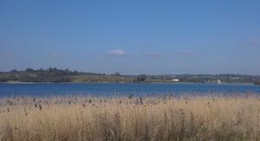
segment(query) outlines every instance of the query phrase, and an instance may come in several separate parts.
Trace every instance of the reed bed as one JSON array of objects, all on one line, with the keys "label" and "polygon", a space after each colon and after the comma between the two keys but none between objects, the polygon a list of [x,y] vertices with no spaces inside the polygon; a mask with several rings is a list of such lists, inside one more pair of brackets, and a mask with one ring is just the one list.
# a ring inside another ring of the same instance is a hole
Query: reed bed
[{"label": "reed bed", "polygon": [[115,141],[194,141],[225,141],[233,140],[242,141],[246,140],[251,141],[255,141],[260,140],[260,99],[256,96],[250,96],[246,97],[238,96],[229,97],[213,96],[195,96],[197,97],[188,96],[176,98],[171,96],[167,97],[148,97],[144,98],[138,97],[112,98],[76,97],[38,98],[19,97],[6,99],[0,99],[0,140],[3,141],[104,141],[108,140]]}]

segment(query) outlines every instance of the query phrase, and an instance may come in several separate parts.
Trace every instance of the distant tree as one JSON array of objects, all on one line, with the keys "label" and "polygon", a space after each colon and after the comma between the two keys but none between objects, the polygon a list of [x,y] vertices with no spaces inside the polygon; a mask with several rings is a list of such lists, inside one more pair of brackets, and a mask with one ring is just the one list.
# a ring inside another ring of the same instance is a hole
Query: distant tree
[{"label": "distant tree", "polygon": [[19,72],[15,69],[13,70],[12,70],[9,72],[14,73]]},{"label": "distant tree", "polygon": [[257,80],[253,83],[256,85],[260,85],[260,80]]},{"label": "distant tree", "polygon": [[50,67],[48,70],[48,71],[53,72],[58,71],[58,69],[54,67],[55,68]]},{"label": "distant tree", "polygon": [[33,69],[29,67],[28,69],[27,67],[25,71],[28,72],[34,72],[34,69]]},{"label": "distant tree", "polygon": [[140,74],[142,75],[138,75],[137,78],[137,82],[145,81],[147,78],[148,77],[144,74]]},{"label": "distant tree", "polygon": [[115,71],[114,76],[120,76],[122,75],[118,72],[116,72]]},{"label": "distant tree", "polygon": [[42,68],[41,68],[36,71],[40,72],[42,72],[46,71]]},{"label": "distant tree", "polygon": [[78,75],[79,74],[78,71],[73,71],[72,75],[73,74],[74,75]]}]

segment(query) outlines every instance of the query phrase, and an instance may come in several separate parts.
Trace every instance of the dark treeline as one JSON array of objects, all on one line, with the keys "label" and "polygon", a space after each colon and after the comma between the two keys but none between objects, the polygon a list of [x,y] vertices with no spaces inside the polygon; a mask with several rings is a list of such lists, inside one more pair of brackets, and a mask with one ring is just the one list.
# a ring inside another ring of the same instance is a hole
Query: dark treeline
[{"label": "dark treeline", "polygon": [[55,68],[41,69],[36,69],[28,68],[24,70],[12,70],[8,72],[0,72],[0,82],[35,82],[39,83],[44,82],[58,83],[65,82],[133,82],[135,78],[123,76],[119,73],[111,74],[112,75],[107,75],[103,73],[94,73],[84,72],[72,71],[68,69],[59,69]]},{"label": "dark treeline", "polygon": [[71,71],[67,69],[64,70],[55,68],[43,69],[39,69],[35,70],[31,68],[27,68],[26,70],[20,71],[16,70],[12,70],[9,72],[4,72],[0,73],[0,82],[16,81],[23,82],[63,82],[70,82],[72,77],[79,74],[77,71]]},{"label": "dark treeline", "polygon": [[188,74],[184,74],[182,75],[178,75],[175,77],[181,80],[179,81],[192,82],[203,82],[201,83],[214,82],[220,80],[221,82],[232,83],[259,83],[260,81],[260,76],[258,75],[251,75],[233,74],[218,74],[214,75],[204,74],[194,75]]},{"label": "dark treeline", "polygon": [[120,82],[124,83],[155,82],[174,82],[174,80],[178,80],[178,82],[182,82],[205,83],[216,83],[220,82],[229,83],[252,83],[260,85],[260,76],[254,75],[229,74],[218,74],[214,75],[206,74],[202,74],[194,75],[190,74],[170,75],[148,75],[144,74],[138,75],[122,75],[117,72],[113,74],[108,75],[103,73],[92,73],[73,71],[66,69],[49,68],[47,69],[36,69],[28,68],[24,70],[12,70],[8,72],[0,72],[0,82],[51,82],[55,83],[66,82]]}]

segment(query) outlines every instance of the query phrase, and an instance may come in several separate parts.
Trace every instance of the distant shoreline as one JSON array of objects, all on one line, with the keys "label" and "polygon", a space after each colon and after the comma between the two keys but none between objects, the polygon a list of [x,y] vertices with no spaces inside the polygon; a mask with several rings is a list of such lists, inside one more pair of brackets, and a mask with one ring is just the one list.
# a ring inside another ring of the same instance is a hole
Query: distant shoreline
[{"label": "distant shoreline", "polygon": [[73,71],[66,69],[65,70],[56,68],[42,69],[35,70],[31,68],[27,68],[26,70],[20,70],[22,71],[15,70],[8,72],[0,72],[0,83],[18,84],[51,83],[171,83],[175,84],[179,83],[198,84],[253,84],[260,85],[260,76],[256,75],[231,74],[176,74],[154,75],[143,74],[135,75],[122,75],[117,72],[113,74],[83,72]]},{"label": "distant shoreline", "polygon": [[212,84],[213,85],[260,85],[258,84],[253,83],[249,83],[241,82],[242,83],[236,82],[224,82],[220,84],[216,83],[209,83],[193,82],[25,82],[15,81],[12,81],[8,82],[0,82],[0,84],[173,84],[171,85],[178,84],[200,84],[204,85],[202,84],[208,85]]}]

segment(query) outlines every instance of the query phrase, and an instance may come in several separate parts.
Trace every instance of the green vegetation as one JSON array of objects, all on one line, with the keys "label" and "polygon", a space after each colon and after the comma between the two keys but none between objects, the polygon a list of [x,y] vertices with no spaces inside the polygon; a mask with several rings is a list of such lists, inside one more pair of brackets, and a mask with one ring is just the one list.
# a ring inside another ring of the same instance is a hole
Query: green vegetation
[{"label": "green vegetation", "polygon": [[28,68],[24,71],[21,71],[13,70],[9,72],[0,74],[0,81],[3,82],[43,82],[57,82],[55,83],[62,82],[70,82],[74,76],[78,75],[78,73],[67,70],[61,70],[54,68],[50,68],[46,70],[41,69],[37,70],[34,70],[30,68]]},{"label": "green vegetation", "polygon": [[257,85],[260,85],[260,81],[258,81],[253,84]]},{"label": "green vegetation", "polygon": [[64,97],[44,99],[21,97],[6,99],[0,99],[0,141],[47,141],[98,141],[102,140],[111,141],[131,141],[142,140],[146,141],[153,140],[186,141],[200,141],[204,140],[225,141],[251,141],[260,139],[260,106],[259,97],[255,96],[239,97],[185,97],[177,98],[171,97],[153,98],[138,98],[134,97],[122,98],[104,98],[82,97]]},{"label": "green vegetation", "polygon": [[66,82],[73,82],[104,83],[108,82],[117,83],[140,83],[165,82],[170,83],[168,82],[173,82],[173,79],[178,80],[178,82],[206,83],[217,83],[221,82],[228,83],[249,83],[260,84],[260,76],[247,75],[231,74],[225,74],[211,75],[205,74],[193,75],[189,74],[171,75],[148,75],[144,74],[138,75],[122,75],[117,72],[113,74],[93,73],[79,72],[75,71],[71,71],[67,69],[64,70],[55,68],[50,68],[45,70],[41,69],[35,70],[31,68],[27,68],[26,70],[22,71],[13,70],[9,72],[0,72],[0,82],[51,82],[55,83]]},{"label": "green vegetation", "polygon": [[69,69],[64,70],[55,68],[50,68],[46,70],[42,69],[36,70],[29,68],[28,67],[25,71],[21,71],[13,70],[9,72],[0,73],[0,82],[51,82],[55,83],[66,82],[133,82],[135,78],[128,77],[124,77],[119,74],[114,75],[109,75],[94,73],[88,73],[73,71],[67,70]]}]

